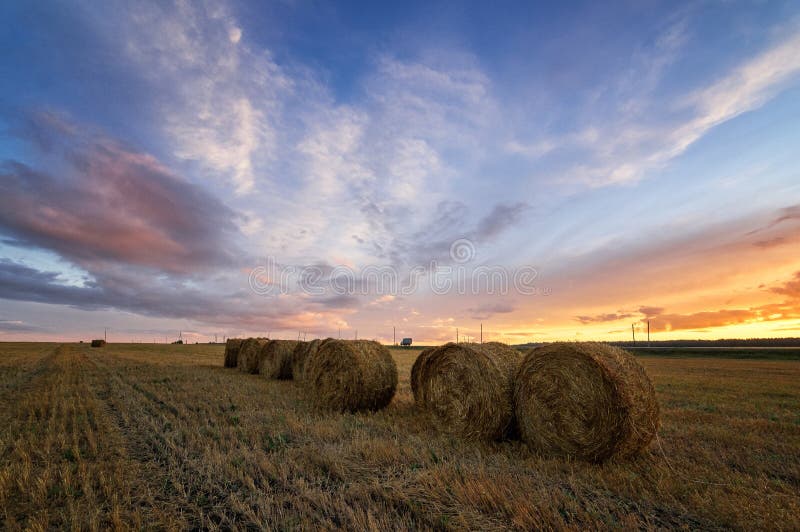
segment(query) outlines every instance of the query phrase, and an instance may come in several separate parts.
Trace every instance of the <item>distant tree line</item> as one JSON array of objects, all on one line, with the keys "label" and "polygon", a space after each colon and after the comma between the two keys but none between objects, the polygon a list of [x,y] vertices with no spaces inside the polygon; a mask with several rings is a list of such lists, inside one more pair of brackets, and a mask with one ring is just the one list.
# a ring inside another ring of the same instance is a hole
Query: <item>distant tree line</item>
[{"label": "distant tree line", "polygon": [[[757,338],[735,339],[701,340],[672,340],[650,341],[649,344],[652,347],[800,347],[800,338]],[[630,341],[609,342],[610,344],[622,347],[644,347],[648,345],[647,341],[636,340],[636,342]]]},{"label": "distant tree line", "polygon": [[[800,338],[793,337],[791,338],[757,338],[735,339],[699,340],[691,340],[687,339],[679,340],[651,340],[648,344],[647,340],[604,342],[613,345],[627,348],[634,347],[673,347],[677,348],[684,347],[800,347]],[[550,342],[527,343],[519,347],[534,347],[544,345]]]}]

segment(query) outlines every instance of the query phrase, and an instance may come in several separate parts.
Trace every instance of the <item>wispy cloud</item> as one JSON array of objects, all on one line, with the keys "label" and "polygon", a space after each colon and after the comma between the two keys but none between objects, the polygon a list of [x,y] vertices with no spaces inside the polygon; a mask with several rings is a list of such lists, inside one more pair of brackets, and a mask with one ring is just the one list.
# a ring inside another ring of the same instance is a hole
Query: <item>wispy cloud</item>
[{"label": "wispy cloud", "polygon": [[174,155],[180,158],[198,162],[213,175],[221,175],[230,179],[239,195],[252,190],[256,182],[258,165],[275,157],[277,131],[279,127],[281,100],[287,96],[293,82],[272,59],[267,51],[251,49],[236,19],[222,3],[179,2],[173,5],[167,4],[137,6],[130,14],[131,24],[125,26],[126,52],[162,95],[161,115],[166,129],[174,140]]},{"label": "wispy cloud", "polygon": [[721,77],[702,87],[665,100],[654,92],[678,57],[687,39],[686,22],[678,22],[657,39],[655,49],[646,53],[637,52],[622,83],[626,87],[600,121],[587,123],[578,131],[540,139],[530,144],[513,141],[506,146],[510,151],[536,158],[543,156],[558,148],[577,149],[584,153],[581,161],[562,170],[560,181],[583,183],[592,186],[601,186],[639,181],[652,171],[661,169],[717,126],[764,105],[797,80],[800,69],[800,33],[796,29],[756,55],[745,60]]}]

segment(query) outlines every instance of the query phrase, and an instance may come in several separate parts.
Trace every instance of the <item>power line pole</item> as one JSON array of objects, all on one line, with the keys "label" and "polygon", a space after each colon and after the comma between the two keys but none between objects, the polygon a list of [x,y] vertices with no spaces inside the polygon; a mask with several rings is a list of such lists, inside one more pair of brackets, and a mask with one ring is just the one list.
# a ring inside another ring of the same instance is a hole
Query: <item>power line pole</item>
[{"label": "power line pole", "polygon": [[393,345],[395,346],[397,345],[396,338],[396,328],[397,327],[393,326]]},{"label": "power line pole", "polygon": [[459,343],[459,331],[457,327],[456,332],[456,343]]},{"label": "power line pole", "polygon": [[636,342],[635,335],[635,330],[634,328],[635,324],[631,324],[632,335],[633,341],[634,346]]},{"label": "power line pole", "polygon": [[650,347],[650,321],[648,318],[647,323],[647,347]]},{"label": "power line pole", "polygon": [[482,322],[480,325],[480,342],[482,345],[483,341],[483,337]]},{"label": "power line pole", "polygon": [[357,329],[355,329],[354,334],[355,334],[354,339],[357,340],[358,338],[358,334],[356,333],[358,333]]},{"label": "power line pole", "polygon": [[105,327],[104,330],[104,341],[107,342],[107,327]]}]

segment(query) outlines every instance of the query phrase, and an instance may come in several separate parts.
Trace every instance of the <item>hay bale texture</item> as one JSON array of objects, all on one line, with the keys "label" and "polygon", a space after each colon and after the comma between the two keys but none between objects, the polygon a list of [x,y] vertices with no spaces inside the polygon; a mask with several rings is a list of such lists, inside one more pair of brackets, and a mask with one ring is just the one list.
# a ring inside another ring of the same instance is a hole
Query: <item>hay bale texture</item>
[{"label": "hay bale texture", "polygon": [[321,344],[332,339],[330,338],[324,340],[316,339],[309,342],[302,342],[297,345],[292,354],[292,375],[294,380],[301,381],[305,379],[305,369],[307,361],[316,354]]},{"label": "hay bale texture", "polygon": [[377,342],[364,340],[329,340],[320,343],[317,352],[306,360],[304,384],[314,402],[321,407],[341,411],[377,410],[387,406],[391,401],[396,391],[398,378],[396,365],[388,349]]},{"label": "hay bale texture", "polygon": [[260,360],[260,354],[263,347],[269,340],[265,338],[248,338],[242,342],[237,358],[237,366],[240,371],[246,373],[254,374],[258,373]]},{"label": "hay bale texture", "polygon": [[516,414],[521,436],[533,450],[545,454],[573,457],[594,462],[601,462],[613,457],[626,457],[636,454],[649,444],[656,434],[659,421],[659,408],[651,381],[642,367],[631,354],[619,348],[599,343],[557,343],[530,350],[517,373],[515,383]]},{"label": "hay bale texture", "polygon": [[513,389],[513,378],[524,355],[519,351],[497,341],[481,344],[460,344],[450,343],[423,351],[414,363],[411,374],[411,385],[416,404],[432,415],[435,424],[443,430],[470,440],[497,440],[509,435],[514,430]]},{"label": "hay bale texture", "polygon": [[241,345],[245,340],[241,339],[227,338],[224,356],[224,367],[229,368],[237,367],[238,356]]},{"label": "hay bale texture", "polygon": [[271,340],[263,346],[260,354],[258,372],[261,375],[271,379],[292,379],[292,358],[293,352],[302,342],[291,340]]}]

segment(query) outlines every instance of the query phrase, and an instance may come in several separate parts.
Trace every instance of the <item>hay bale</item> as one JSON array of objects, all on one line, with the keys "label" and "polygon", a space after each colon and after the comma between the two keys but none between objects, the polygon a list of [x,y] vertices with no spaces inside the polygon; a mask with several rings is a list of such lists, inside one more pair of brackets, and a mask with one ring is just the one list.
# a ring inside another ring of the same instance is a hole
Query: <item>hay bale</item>
[{"label": "hay bale", "polygon": [[418,356],[412,366],[410,377],[410,382],[415,403],[421,406],[424,399],[422,396],[420,382],[420,377],[431,353],[435,351],[436,347],[429,347],[422,351]]},{"label": "hay bale", "polygon": [[309,342],[301,342],[295,349],[292,355],[292,375],[294,380],[301,381],[305,379],[305,368],[307,361],[316,354],[321,344],[332,339],[328,338],[323,340],[315,339]]},{"label": "hay bale", "polygon": [[423,351],[412,368],[411,383],[416,404],[430,414],[435,424],[443,430],[470,440],[496,440],[507,436],[514,430],[513,403],[513,377],[523,357],[520,351],[498,341],[481,344],[450,343]]},{"label": "hay bale", "polygon": [[103,347],[106,345],[106,341],[103,339],[94,339],[92,340],[91,341],[91,347],[97,348],[99,347]]},{"label": "hay bale", "polygon": [[269,340],[265,338],[248,338],[242,342],[237,359],[237,366],[239,370],[245,373],[255,374],[259,371],[260,353],[263,347]]},{"label": "hay bale", "polygon": [[316,405],[326,408],[342,411],[377,410],[384,407],[390,403],[396,391],[398,378],[396,365],[388,349],[377,342],[364,340],[336,340],[330,339],[320,343],[317,352],[306,360],[304,383]]},{"label": "hay bale", "polygon": [[226,342],[226,345],[224,355],[224,367],[229,368],[237,367],[238,354],[244,339],[229,338]]},{"label": "hay bale", "polygon": [[600,343],[557,343],[534,349],[528,353],[517,373],[515,383],[515,407],[521,436],[533,450],[546,454],[573,457],[599,463],[613,457],[627,457],[637,453],[650,443],[658,428],[659,408],[651,381],[642,367],[631,354],[619,348]]},{"label": "hay bale", "polygon": [[294,350],[301,342],[293,340],[272,340],[263,346],[259,358],[259,362],[258,373],[270,379],[292,379],[292,355]]}]

